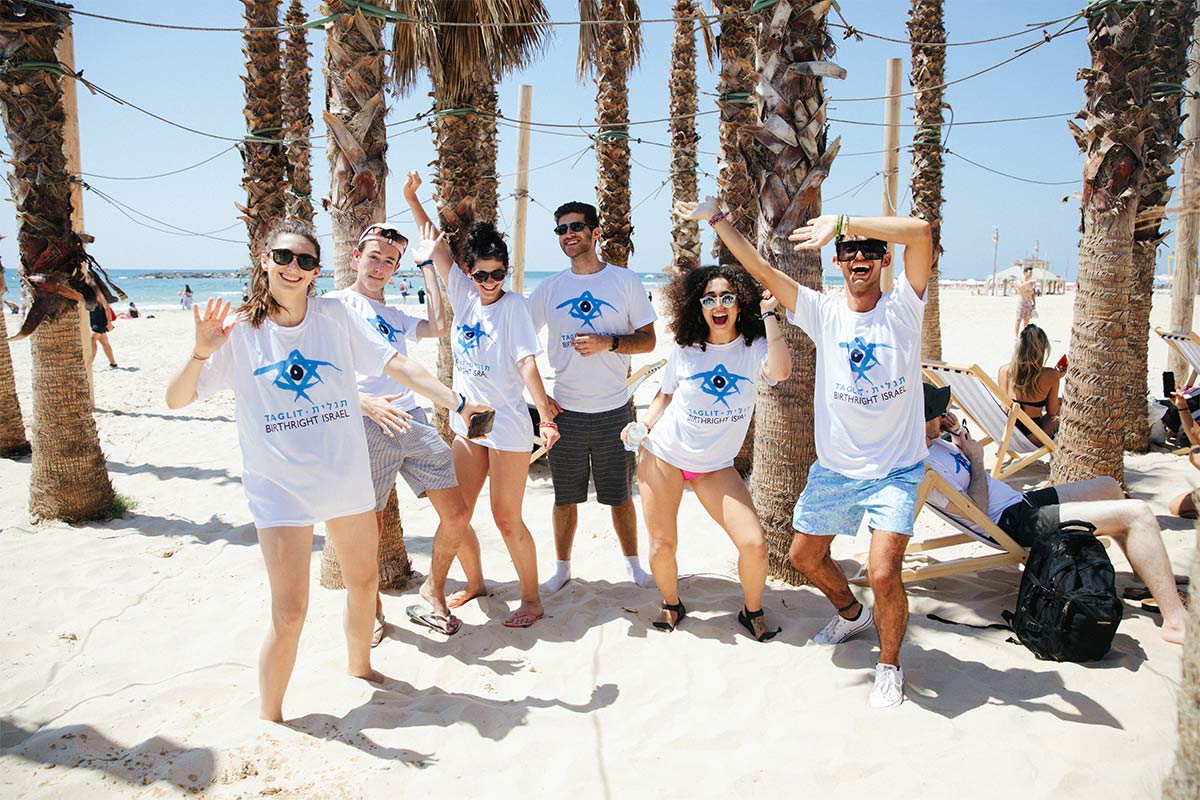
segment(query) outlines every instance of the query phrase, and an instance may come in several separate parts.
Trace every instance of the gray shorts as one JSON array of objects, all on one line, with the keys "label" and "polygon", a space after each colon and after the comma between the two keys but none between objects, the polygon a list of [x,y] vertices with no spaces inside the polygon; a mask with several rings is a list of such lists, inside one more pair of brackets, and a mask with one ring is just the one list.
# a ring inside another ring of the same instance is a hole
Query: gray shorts
[{"label": "gray shorts", "polygon": [[587,501],[589,476],[594,484],[598,503],[610,506],[621,506],[630,499],[632,483],[636,468],[635,455],[625,449],[620,437],[621,430],[633,419],[630,407],[626,404],[610,411],[587,413],[564,410],[555,418],[560,438],[547,454],[555,492],[555,506],[582,504]]},{"label": "gray shorts", "polygon": [[410,430],[393,438],[388,436],[377,423],[367,417],[363,417],[366,434],[371,472],[376,501],[375,510],[382,512],[399,473],[417,497],[424,497],[428,491],[452,488],[458,485],[450,448],[441,438],[435,427],[429,425],[423,408],[416,408],[407,412],[413,416]]}]

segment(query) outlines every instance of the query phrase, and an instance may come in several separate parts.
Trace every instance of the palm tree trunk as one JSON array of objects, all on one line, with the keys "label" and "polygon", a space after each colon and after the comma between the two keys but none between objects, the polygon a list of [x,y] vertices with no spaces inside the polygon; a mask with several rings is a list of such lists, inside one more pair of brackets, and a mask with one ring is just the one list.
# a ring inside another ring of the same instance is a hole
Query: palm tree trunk
[{"label": "palm tree trunk", "polygon": [[471,104],[478,112],[469,118],[476,129],[477,161],[479,173],[476,195],[475,219],[496,223],[498,214],[499,184],[497,172],[498,148],[498,137],[497,116],[499,112],[498,99],[494,77],[481,75],[479,84]]},{"label": "palm tree trunk", "polygon": [[[29,454],[31,449],[25,433],[25,428],[16,387],[5,317],[5,308],[0,304],[0,458],[19,458]],[[7,290],[3,270],[0,266],[0,295]]]},{"label": "palm tree trunk", "polygon": [[[758,16],[748,13],[755,0],[715,0],[714,7],[719,14],[732,15],[722,19],[719,46],[720,69],[718,87],[720,109],[718,174],[717,181],[720,188],[720,198],[730,213],[728,219],[749,242],[758,242],[758,217],[759,178],[763,164],[755,162],[762,150],[755,141],[755,131],[760,123],[754,103],[754,92],[759,79],[755,64],[755,41]],[[713,253],[719,264],[736,263],[729,251],[717,236]]]},{"label": "palm tree trunk", "polygon": [[1132,250],[1137,201],[1143,180],[1145,111],[1132,87],[1146,85],[1144,57],[1153,39],[1150,12],[1145,5],[1113,5],[1091,9],[1088,19],[1092,66],[1079,72],[1086,81],[1085,131],[1072,125],[1079,146],[1086,154],[1082,208],[1083,222],[1070,349],[1071,368],[1066,375],[1062,424],[1056,439],[1059,446],[1052,463],[1051,479],[1054,484],[1107,475],[1124,484],[1125,398],[1121,385],[1129,370],[1129,298],[1133,288]]},{"label": "palm tree trunk", "polygon": [[[596,53],[596,112],[597,192],[601,230],[599,253],[601,259],[616,266],[628,267],[629,257],[633,252],[630,189],[630,155],[628,125],[629,118],[627,80],[634,58],[629,37],[623,34],[624,26],[611,26],[603,33],[601,44]],[[625,20],[622,10],[622,0],[600,0],[599,18],[603,20]]]},{"label": "palm tree trunk", "polygon": [[1132,253],[1131,293],[1128,299],[1130,323],[1127,342],[1128,352],[1128,375],[1122,383],[1124,408],[1124,449],[1140,453],[1148,452],[1150,429],[1147,404],[1149,389],[1147,378],[1149,325],[1156,260],[1157,242],[1141,241],[1135,232]]},{"label": "palm tree trunk", "polygon": [[[697,144],[699,140],[694,116],[698,110],[698,89],[696,77],[696,64],[695,23],[697,12],[694,0],[675,0],[673,15],[676,21],[671,58],[671,71],[669,80],[672,154],[671,179],[674,201],[698,201],[697,165]],[[684,272],[700,265],[700,235],[698,222],[672,216],[672,242],[673,264],[676,271]]]},{"label": "palm tree trunk", "polygon": [[[1190,67],[1185,89],[1183,136],[1189,144],[1184,150],[1180,168],[1180,192],[1175,271],[1171,294],[1170,328],[1174,330],[1192,330],[1194,303],[1197,290],[1197,252],[1200,239],[1200,148],[1196,144],[1200,139],[1200,16],[1193,23],[1192,43],[1189,54]],[[1183,357],[1170,348],[1168,355],[1169,369],[1173,371],[1178,385],[1184,385],[1191,369]]]},{"label": "palm tree trunk", "polygon": [[[838,150],[838,140],[827,146],[822,75],[845,74],[825,59],[836,49],[827,32],[824,15],[829,4],[799,5],[782,0],[768,14],[760,15],[757,32],[757,63],[774,67],[762,74],[758,92],[762,99],[758,140],[766,149],[762,186],[759,194],[761,250],[768,262],[811,289],[821,290],[820,252],[814,251],[795,252],[787,237],[797,226],[821,213],[820,187]],[[808,469],[816,457],[813,433],[813,386],[815,378],[815,349],[811,341],[798,327],[787,325],[783,329],[794,366],[789,380],[760,391],[756,415],[752,494],[767,537],[770,573],[795,584],[808,582],[790,564],[787,553],[793,536],[792,509],[805,483]]]},{"label": "palm tree trunk", "polygon": [[309,53],[306,29],[302,27],[306,20],[303,0],[292,0],[284,21],[289,25],[283,56],[286,77],[282,87],[283,113],[286,143],[287,171],[286,215],[312,225],[314,216],[311,194],[311,151],[310,142],[312,119],[310,111],[311,73],[308,65]]},{"label": "palm tree trunk", "polygon": [[[280,0],[243,0],[247,29],[244,35],[244,53],[246,58],[245,105],[244,113],[249,138],[239,144],[244,164],[243,186],[247,194],[246,206],[239,206],[248,227],[250,264],[256,263],[269,230],[284,217],[286,210],[285,180],[287,159],[282,139],[284,133],[281,107],[282,77],[279,36],[274,30],[250,30],[278,26]],[[268,141],[255,141],[256,136]]]},{"label": "palm tree trunk", "polygon": [[[1192,800],[1200,796],[1200,589],[1196,588],[1200,585],[1200,535],[1198,533],[1191,568],[1191,595],[1188,607],[1187,637],[1183,646],[1183,669],[1178,695],[1178,742],[1174,767],[1164,783],[1162,800]],[[1200,500],[1200,496],[1193,494],[1193,502]]]},{"label": "palm tree trunk", "polygon": [[942,0],[913,0],[907,28],[912,44],[912,66],[910,82],[914,88],[914,120],[916,129],[913,137],[911,186],[913,198],[912,216],[925,220],[930,223],[934,254],[931,274],[927,287],[922,332],[922,359],[937,360],[942,359],[938,270],[942,249],[940,244],[943,162],[942,152],[943,90],[946,48],[942,46],[926,46],[926,43],[944,43],[946,38],[943,16]]}]

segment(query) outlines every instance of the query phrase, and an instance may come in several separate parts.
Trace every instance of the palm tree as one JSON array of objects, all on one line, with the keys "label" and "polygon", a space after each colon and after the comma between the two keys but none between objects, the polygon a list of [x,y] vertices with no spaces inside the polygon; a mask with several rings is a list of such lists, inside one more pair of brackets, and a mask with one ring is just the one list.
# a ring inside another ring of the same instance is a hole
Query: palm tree
[{"label": "palm tree", "polygon": [[251,264],[256,263],[269,229],[284,218],[286,207],[285,180],[287,161],[283,140],[283,125],[281,109],[282,74],[278,31],[280,0],[242,0],[245,10],[244,52],[246,59],[246,74],[244,78],[245,116],[249,136],[239,145],[244,165],[243,186],[248,194],[245,206],[237,205],[247,223]]},{"label": "palm tree", "polygon": [[599,255],[602,260],[625,268],[633,251],[630,188],[630,166],[628,96],[627,79],[640,59],[641,47],[640,11],[636,0],[579,0],[580,32],[577,70],[580,80],[594,74],[596,85],[596,125],[597,198],[601,227]]},{"label": "palm tree", "polygon": [[1149,125],[1145,139],[1145,173],[1139,200],[1140,209],[1135,226],[1133,248],[1133,288],[1130,297],[1129,374],[1121,384],[1125,392],[1125,448],[1137,452],[1145,452],[1150,448],[1146,404],[1149,388],[1146,382],[1149,321],[1157,247],[1167,234],[1161,230],[1165,208],[1173,192],[1168,182],[1174,173],[1173,163],[1180,152],[1182,111],[1182,84],[1187,80],[1189,43],[1196,14],[1194,0],[1163,0],[1154,8],[1154,44],[1148,56],[1152,84],[1160,87],[1145,104]]},{"label": "palm tree", "polygon": [[[18,458],[30,454],[30,445],[26,437],[24,424],[17,393],[5,319],[5,309],[0,305],[0,407],[3,411],[0,421],[0,458]],[[7,291],[3,267],[0,265],[0,295]]]},{"label": "palm tree", "polygon": [[[759,204],[759,180],[762,169],[763,149],[756,140],[759,118],[754,102],[754,91],[759,79],[755,64],[755,45],[758,16],[750,13],[755,0],[714,0],[715,10],[722,15],[718,48],[720,63],[718,90],[720,107],[718,177],[720,198],[730,211],[729,220],[749,242],[758,241]],[[733,258],[718,236],[714,246],[714,255],[719,263],[732,263]],[[770,136],[768,147],[778,147],[778,140]]]},{"label": "palm tree", "polygon": [[942,85],[945,81],[945,35],[942,0],[913,0],[907,27],[912,45],[912,65],[910,82],[914,89],[914,120],[916,128],[912,145],[912,175],[913,215],[930,223],[934,252],[934,258],[927,290],[922,335],[922,358],[930,360],[941,360],[941,342],[938,273],[939,260],[942,249],[940,243],[943,161],[941,146],[944,102]]},{"label": "palm tree", "polygon": [[1151,14],[1147,4],[1105,4],[1091,6],[1087,12],[1092,67],[1079,71],[1085,84],[1085,108],[1078,116],[1085,121],[1084,129],[1071,124],[1078,145],[1085,154],[1081,241],[1079,250],[1077,288],[1069,354],[1072,368],[1066,373],[1062,424],[1056,438],[1058,449],[1050,470],[1054,484],[1105,475],[1124,481],[1125,403],[1114,397],[1113,376],[1128,375],[1129,351],[1126,340],[1130,322],[1129,305],[1133,278],[1132,247],[1138,194],[1144,171],[1143,135],[1147,113],[1141,98],[1151,76],[1146,60],[1153,38]]},{"label": "palm tree", "polygon": [[20,277],[33,302],[15,339],[31,335],[34,434],[29,512],[34,519],[82,520],[100,517],[112,511],[114,494],[100,447],[88,389],[87,371],[79,344],[80,312],[86,265],[91,265],[80,236],[72,231],[70,183],[63,146],[64,122],[63,92],[56,48],[64,30],[70,26],[69,6],[49,3],[22,5],[23,14],[17,17],[12,0],[0,0],[0,51],[5,53],[10,65],[0,73],[0,104],[10,148],[8,181],[18,220],[18,245],[21,258]]},{"label": "palm tree", "polygon": [[291,0],[285,19],[288,28],[286,43],[283,52],[284,73],[287,77],[282,87],[284,137],[286,141],[286,216],[300,219],[311,225],[314,217],[311,195],[311,155],[310,140],[312,125],[310,110],[311,73],[308,65],[309,53],[306,28],[302,27],[306,21],[303,0]]},{"label": "palm tree", "polygon": [[[698,90],[696,78],[696,51],[695,34],[698,20],[704,37],[706,55],[711,66],[713,51],[712,34],[705,15],[694,0],[675,0],[673,15],[675,19],[675,32],[672,47],[670,79],[669,77],[672,158],[670,174],[674,201],[698,201],[697,166],[697,144],[700,138],[696,131],[695,115],[698,110]],[[685,271],[699,266],[701,256],[699,226],[697,221],[672,217],[672,241],[673,263],[676,270]]]},{"label": "palm tree", "polygon": [[[1189,617],[1187,625],[1187,637],[1183,646],[1183,672],[1178,695],[1178,742],[1174,767],[1164,783],[1162,800],[1191,800],[1200,796],[1200,590],[1193,588],[1189,605]],[[1200,586],[1200,535],[1197,535],[1191,571],[1191,587]],[[1200,499],[1194,495],[1193,501]]]},{"label": "palm tree", "polygon": [[[828,144],[822,76],[842,77],[844,71],[825,60],[835,49],[824,20],[829,4],[797,6],[783,0],[757,19],[757,62],[764,66],[757,92],[763,98],[759,139],[766,149],[760,203],[760,250],[773,265],[812,289],[821,290],[821,267],[819,251],[794,251],[787,237],[798,226],[821,213],[820,188],[840,147],[840,139]],[[793,365],[792,378],[760,393],[756,416],[752,492],[768,541],[771,573],[793,583],[807,582],[790,564],[787,555],[793,532],[791,519],[794,503],[803,488],[808,468],[816,458],[812,421],[815,351],[811,341],[796,326],[783,326]]]}]

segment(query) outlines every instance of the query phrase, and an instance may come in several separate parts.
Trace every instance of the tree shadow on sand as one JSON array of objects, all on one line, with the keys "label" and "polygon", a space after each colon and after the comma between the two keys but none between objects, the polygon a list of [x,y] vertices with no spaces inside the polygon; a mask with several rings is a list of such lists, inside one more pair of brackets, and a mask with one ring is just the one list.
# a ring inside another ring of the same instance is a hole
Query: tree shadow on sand
[{"label": "tree shadow on sand", "polygon": [[127,464],[109,459],[106,463],[109,473],[136,475],[151,474],[161,481],[180,478],[197,481],[214,481],[221,484],[241,484],[241,477],[230,473],[226,468],[203,468],[189,465],[175,466],[164,466],[147,463],[137,464]]},{"label": "tree shadow on sand", "polygon": [[218,422],[231,423],[236,422],[232,417],[222,416],[199,416],[176,413],[160,413],[145,411],[133,411],[122,409],[106,409],[98,407],[92,410],[96,414],[101,414],[117,416],[141,417],[174,421]]}]

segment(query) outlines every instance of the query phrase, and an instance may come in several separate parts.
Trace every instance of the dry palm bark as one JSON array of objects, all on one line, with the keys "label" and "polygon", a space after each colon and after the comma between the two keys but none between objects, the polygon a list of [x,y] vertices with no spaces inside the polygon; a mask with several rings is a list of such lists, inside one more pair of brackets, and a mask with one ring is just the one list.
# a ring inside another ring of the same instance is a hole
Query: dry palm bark
[{"label": "dry palm bark", "polygon": [[[1177,257],[1171,294],[1170,328],[1174,330],[1192,330],[1197,274],[1197,246],[1200,239],[1200,15],[1194,22],[1189,61],[1190,66],[1185,89],[1183,134],[1184,149],[1180,170],[1176,246]],[[1168,355],[1168,368],[1175,373],[1177,385],[1185,385],[1191,368],[1182,356],[1170,347]]]},{"label": "dry palm bark", "polygon": [[633,253],[630,187],[630,166],[628,94],[627,80],[640,58],[641,46],[640,13],[636,0],[579,0],[580,19],[585,22],[599,19],[603,24],[581,25],[577,66],[580,79],[594,73],[596,88],[596,125],[597,199],[601,230],[599,256],[605,262],[626,268]]},{"label": "dry palm bark", "polygon": [[[30,454],[30,445],[26,437],[23,417],[15,384],[15,379],[8,340],[5,316],[6,309],[0,304],[0,458],[18,458]],[[0,265],[0,295],[7,290],[3,269]]]},{"label": "dry palm bark", "polygon": [[1157,247],[1169,233],[1161,230],[1172,189],[1167,183],[1174,174],[1174,164],[1180,152],[1183,88],[1188,68],[1188,49],[1196,13],[1193,0],[1161,0],[1153,9],[1154,42],[1147,59],[1155,88],[1146,104],[1149,125],[1145,137],[1145,172],[1141,190],[1133,244],[1133,285],[1130,297],[1129,372],[1125,382],[1125,449],[1145,453],[1149,447],[1149,426],[1147,416],[1147,373],[1149,322]]},{"label": "dry palm bark", "polygon": [[[749,12],[755,0],[716,0],[713,7],[721,16],[719,44],[720,69],[718,83],[718,104],[720,108],[718,174],[717,181],[720,198],[729,212],[729,220],[750,243],[758,241],[758,198],[762,156],[755,135],[760,123],[754,100],[754,91],[759,79],[755,63],[756,25],[765,12],[753,15]],[[713,254],[719,263],[735,263],[727,248],[717,236]]]},{"label": "dry palm bark", "polygon": [[283,123],[281,106],[282,74],[279,36],[278,32],[280,0],[244,0],[246,26],[243,50],[246,60],[246,74],[243,78],[245,105],[244,113],[248,136],[239,146],[244,166],[243,186],[247,193],[245,205],[236,204],[247,225],[251,265],[256,263],[264,245],[267,232],[284,217],[286,208],[285,181],[287,161],[283,139]]},{"label": "dry palm bark", "polygon": [[[0,76],[0,105],[11,151],[9,184],[18,219],[19,274],[32,302],[17,337],[31,336],[33,452],[29,511],[34,519],[79,520],[103,516],[111,511],[114,498],[91,409],[86,369],[79,344],[80,312],[86,294],[95,302],[93,290],[84,281],[85,271],[94,264],[85,253],[83,239],[72,230],[70,184],[63,147],[64,105],[56,45],[70,22],[68,6],[53,4],[25,5],[21,17],[15,14],[12,1],[0,0],[0,53],[4,60]],[[101,290],[108,292],[99,274],[95,276]]]},{"label": "dry palm bark", "polygon": [[912,165],[911,186],[913,198],[912,216],[925,220],[930,223],[934,252],[932,270],[927,288],[922,335],[922,359],[942,360],[938,268],[941,253],[940,234],[942,215],[943,166],[942,141],[943,109],[948,107],[942,99],[945,70],[946,36],[943,18],[942,0],[913,0],[907,27],[911,41],[912,61],[910,82],[914,90],[914,117],[915,129],[912,145]]},{"label": "dry palm bark", "polygon": [[307,30],[303,26],[306,21],[303,0],[291,0],[285,19],[288,29],[283,52],[284,74],[282,89],[284,137],[286,142],[286,217],[299,219],[311,225],[315,216],[311,196],[311,151],[310,140],[313,120],[310,111],[311,73],[308,63],[309,57]]},{"label": "dry palm bark", "polygon": [[[761,253],[773,265],[809,288],[821,291],[820,251],[795,251],[786,237],[798,226],[821,213],[821,186],[839,149],[840,139],[828,144],[823,77],[844,77],[844,71],[829,61],[836,49],[824,23],[830,0],[810,4],[781,1],[758,17],[757,48],[762,71],[758,88],[761,125],[756,135],[764,150],[763,180],[759,197]],[[809,465],[816,459],[812,420],[815,353],[812,341],[795,326],[783,326],[793,365],[792,378],[760,392],[756,415],[752,493],[768,541],[770,573],[794,583],[807,582],[789,563],[787,554],[793,535],[792,507],[804,486]]]},{"label": "dry palm bark", "polygon": [[[1200,555],[1200,535],[1197,535],[1190,576],[1191,595],[1188,608],[1187,637],[1183,646],[1183,668],[1178,694],[1178,741],[1174,768],[1165,781],[1162,796],[1163,800],[1193,800],[1200,796],[1200,588]],[[1193,502],[1200,501],[1200,497],[1193,493]]]},{"label": "dry palm bark", "polygon": [[1105,4],[1094,5],[1087,13],[1092,67],[1079,70],[1079,77],[1085,80],[1086,108],[1078,115],[1085,123],[1083,128],[1070,124],[1078,145],[1085,154],[1081,236],[1074,315],[1069,353],[1071,366],[1066,375],[1062,424],[1056,438],[1058,446],[1050,471],[1053,484],[1106,475],[1124,483],[1125,398],[1122,386],[1128,371],[1129,299],[1133,284],[1132,252],[1135,216],[1143,176],[1146,106],[1150,99],[1152,76],[1144,58],[1152,43],[1152,17],[1146,4]]},{"label": "dry palm bark", "polygon": [[[705,19],[695,0],[674,0],[675,29],[672,47],[669,86],[670,127],[672,155],[670,176],[674,201],[698,201],[697,164],[697,147],[700,137],[696,131],[695,115],[698,110],[698,89],[696,77],[697,52],[695,39],[697,23]],[[698,267],[701,259],[701,245],[698,221],[672,216],[672,242],[673,264],[676,271],[685,271]],[[707,57],[712,61],[711,33],[707,24],[701,23]]]}]

